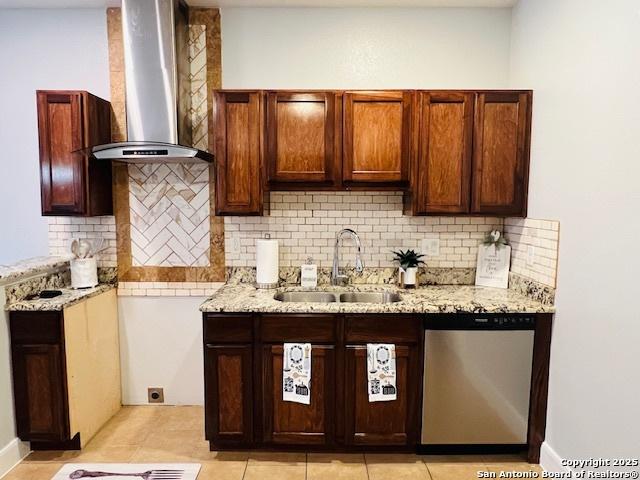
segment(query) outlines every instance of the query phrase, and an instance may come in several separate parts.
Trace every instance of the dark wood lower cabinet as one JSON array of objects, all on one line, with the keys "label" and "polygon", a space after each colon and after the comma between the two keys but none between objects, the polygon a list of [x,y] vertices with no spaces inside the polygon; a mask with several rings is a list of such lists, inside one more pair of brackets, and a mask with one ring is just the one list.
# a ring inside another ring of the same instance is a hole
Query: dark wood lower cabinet
[{"label": "dark wood lower cabinet", "polygon": [[66,376],[64,364],[62,360],[60,345],[14,345],[12,350],[14,378],[14,389],[16,396],[16,403],[23,407],[16,410],[17,431],[19,438],[35,441],[60,441],[68,436],[68,412],[66,408]]},{"label": "dark wood lower cabinet", "polygon": [[264,443],[283,444],[325,445],[333,443],[335,388],[335,347],[330,345],[312,345],[311,382],[310,386],[311,394],[310,405],[283,401],[282,391],[283,345],[264,345],[263,350],[263,401]]},{"label": "dark wood lower cabinet", "polygon": [[419,421],[416,421],[415,398],[421,398],[421,378],[416,346],[396,345],[396,377],[397,399],[393,401],[369,402],[367,387],[367,345],[347,345],[345,359],[345,383],[346,387],[345,404],[346,430],[345,443],[352,445],[411,445],[416,444]]},{"label": "dark wood lower cabinet", "polygon": [[253,439],[252,345],[205,345],[205,398],[206,420],[206,438],[216,445],[230,445],[245,446],[250,445]]},{"label": "dark wood lower cabinet", "polygon": [[[449,314],[435,314],[428,320],[424,315],[404,314],[246,314],[204,313],[204,336],[206,437],[212,450],[259,449],[276,449],[316,451],[416,451],[421,448],[424,341],[424,330],[435,316],[436,325],[445,325]],[[545,431],[546,403],[552,314],[537,314],[536,318],[528,435],[528,461],[537,463]],[[283,401],[282,390],[283,347],[284,342],[309,342],[312,346],[311,400],[309,405]],[[367,343],[388,343],[396,345],[396,401],[369,402],[367,388]],[[34,377],[56,366],[56,354],[52,351],[35,350],[30,355]],[[502,445],[444,445],[439,453],[472,452],[501,452]],[[56,425],[46,412],[39,412],[43,416],[42,425]],[[513,445],[507,445],[507,451],[513,451]]]},{"label": "dark wood lower cabinet", "polygon": [[[422,320],[417,316],[379,315],[357,316],[318,314],[271,314],[259,315],[205,314],[204,319],[206,433],[212,449],[259,448],[289,448],[353,450],[390,447],[396,449],[412,449],[418,440],[421,418],[420,411],[422,388]],[[398,399],[393,401],[369,403],[367,395],[366,343],[396,343]],[[284,342],[308,342],[312,343],[311,398],[309,405],[283,401],[282,389],[283,346]]]}]

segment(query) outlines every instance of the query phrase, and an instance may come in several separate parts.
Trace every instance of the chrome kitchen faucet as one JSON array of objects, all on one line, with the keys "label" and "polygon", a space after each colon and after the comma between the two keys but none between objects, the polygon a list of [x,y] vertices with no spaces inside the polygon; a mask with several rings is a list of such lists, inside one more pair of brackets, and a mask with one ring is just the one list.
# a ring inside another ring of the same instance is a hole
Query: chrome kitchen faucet
[{"label": "chrome kitchen faucet", "polygon": [[356,252],[355,269],[357,273],[362,273],[364,269],[364,265],[361,254],[362,254],[362,248],[360,238],[354,230],[346,228],[337,232],[334,248],[333,267],[331,277],[331,284],[335,286],[340,285],[346,285],[348,281],[348,275],[339,273],[340,253],[340,241],[345,234],[349,235],[354,241],[356,248]]}]

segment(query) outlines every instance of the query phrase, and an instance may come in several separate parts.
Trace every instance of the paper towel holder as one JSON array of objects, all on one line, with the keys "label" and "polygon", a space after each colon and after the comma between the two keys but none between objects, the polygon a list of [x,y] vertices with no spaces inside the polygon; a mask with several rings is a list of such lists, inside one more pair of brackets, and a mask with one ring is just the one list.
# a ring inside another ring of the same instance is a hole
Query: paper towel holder
[{"label": "paper towel holder", "polygon": [[[263,283],[255,281],[255,287],[258,289],[276,289],[278,286],[278,282],[272,283]],[[263,238],[265,240],[270,240],[271,238],[271,234],[269,233],[264,233]]]}]

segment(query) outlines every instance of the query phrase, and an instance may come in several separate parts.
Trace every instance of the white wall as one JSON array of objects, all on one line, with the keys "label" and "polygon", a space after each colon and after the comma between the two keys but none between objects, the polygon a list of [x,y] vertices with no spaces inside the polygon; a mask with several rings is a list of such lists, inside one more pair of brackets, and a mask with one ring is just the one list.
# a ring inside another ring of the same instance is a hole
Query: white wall
[{"label": "white wall", "polygon": [[202,330],[202,315],[197,308],[204,301],[205,297],[119,297],[120,342],[123,394],[123,404],[147,404],[147,387],[164,387],[165,403],[172,404],[202,405],[204,400]]},{"label": "white wall", "polygon": [[1,318],[0,323],[0,477],[28,453],[28,446],[16,438],[14,405],[12,391],[13,391],[11,369],[11,352],[9,336],[9,314],[4,311],[5,299],[5,286],[0,285],[0,314]]},{"label": "white wall", "polygon": [[320,8],[297,9],[277,8],[223,8],[221,12],[223,88],[376,88],[505,88],[508,80],[510,9],[416,9],[398,8],[342,9]]},{"label": "white wall", "polygon": [[9,263],[29,257],[47,254],[47,222],[41,217],[39,178],[36,103],[35,90],[40,89],[83,89],[109,100],[109,72],[105,9],[12,10],[0,9],[0,63],[2,70],[0,77],[0,172],[0,212],[5,228],[0,229],[0,263]]},{"label": "white wall", "polygon": [[547,446],[562,458],[607,458],[636,457],[640,449],[640,437],[637,430],[640,420],[640,374],[638,370],[640,335],[640,310],[637,303],[639,289],[637,279],[640,263],[638,252],[640,196],[640,88],[640,6],[636,0],[521,0],[513,12],[511,84],[534,89],[529,214],[535,218],[557,218],[561,223],[557,307],[553,337],[547,435]]}]

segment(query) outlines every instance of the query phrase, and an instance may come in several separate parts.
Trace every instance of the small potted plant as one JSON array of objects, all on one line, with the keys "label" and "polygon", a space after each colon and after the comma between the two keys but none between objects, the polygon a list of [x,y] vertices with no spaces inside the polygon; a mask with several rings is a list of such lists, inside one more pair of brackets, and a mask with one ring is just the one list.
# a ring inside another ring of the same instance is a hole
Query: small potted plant
[{"label": "small potted plant", "polygon": [[395,255],[393,260],[399,264],[399,280],[404,277],[404,282],[400,281],[400,283],[404,283],[405,287],[410,288],[415,288],[416,284],[417,269],[420,264],[424,265],[424,261],[420,259],[425,256],[422,254],[418,254],[413,250],[409,249],[405,251],[400,250],[391,252]]}]

